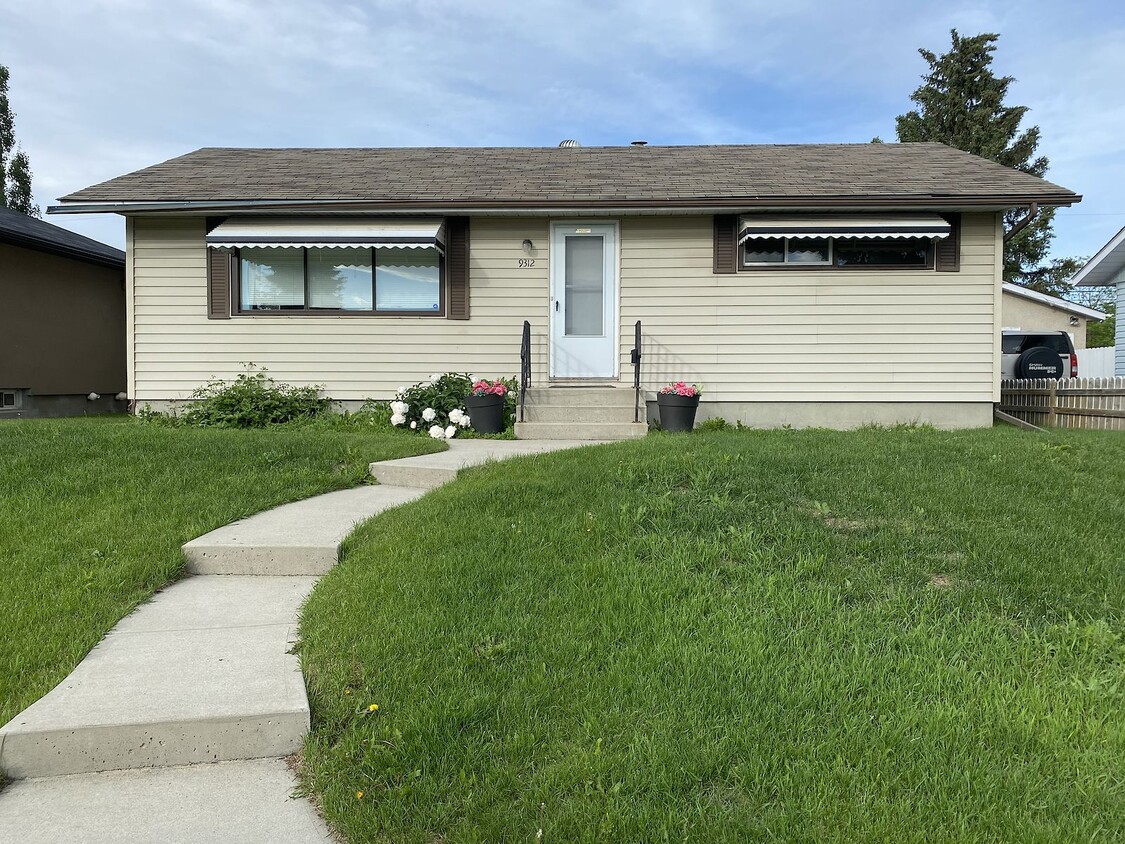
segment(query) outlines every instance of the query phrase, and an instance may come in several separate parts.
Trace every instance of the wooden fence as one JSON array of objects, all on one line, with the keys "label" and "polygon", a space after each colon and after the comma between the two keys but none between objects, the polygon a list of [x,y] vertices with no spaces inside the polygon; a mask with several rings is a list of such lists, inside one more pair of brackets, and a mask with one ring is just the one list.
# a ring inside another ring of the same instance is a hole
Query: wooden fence
[{"label": "wooden fence", "polygon": [[1005,380],[1001,382],[1001,402],[997,409],[1037,426],[1100,430],[1125,430],[1125,377],[1102,378]]}]

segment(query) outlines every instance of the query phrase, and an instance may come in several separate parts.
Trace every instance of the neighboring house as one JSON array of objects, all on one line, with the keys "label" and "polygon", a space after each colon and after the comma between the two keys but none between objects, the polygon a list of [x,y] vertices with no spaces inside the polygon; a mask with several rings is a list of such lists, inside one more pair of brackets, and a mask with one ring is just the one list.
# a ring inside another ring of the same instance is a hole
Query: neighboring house
[{"label": "neighboring house", "polygon": [[1067,331],[1071,336],[1077,349],[1086,349],[1087,324],[1090,320],[1099,321],[1108,317],[1105,313],[1014,284],[1005,282],[1003,286],[1002,309],[1002,328],[1033,330]]},{"label": "neighboring house", "polygon": [[1117,317],[1116,322],[1116,346],[1115,375],[1125,377],[1125,323],[1122,319],[1122,315],[1125,311],[1125,228],[1123,228],[1098,251],[1074,277],[1072,281],[1077,286],[1095,287],[1100,286],[1116,286]]},{"label": "neighboring house", "polygon": [[[635,323],[642,322],[641,382],[646,402],[663,383],[681,379],[703,385],[700,418],[719,416],[749,424],[846,427],[864,423],[928,422],[945,427],[990,426],[997,399],[1001,317],[1002,211],[1016,206],[1068,206],[1081,198],[1065,188],[940,144],[859,144],[849,145],[370,149],[203,149],[65,196],[53,213],[118,212],[126,217],[131,400],[156,406],[184,398],[213,376],[232,378],[250,361],[287,383],[318,384],[344,404],[391,396],[398,386],[449,369],[490,376],[519,374],[522,325],[529,322],[533,405],[573,402],[556,435],[580,435],[583,420],[597,420],[598,398],[631,396]],[[553,435],[543,417],[520,435]],[[603,392],[553,390],[578,384],[604,386]]]},{"label": "neighboring house", "polygon": [[126,365],[125,252],[10,209],[0,208],[0,418],[75,415],[125,411]]}]

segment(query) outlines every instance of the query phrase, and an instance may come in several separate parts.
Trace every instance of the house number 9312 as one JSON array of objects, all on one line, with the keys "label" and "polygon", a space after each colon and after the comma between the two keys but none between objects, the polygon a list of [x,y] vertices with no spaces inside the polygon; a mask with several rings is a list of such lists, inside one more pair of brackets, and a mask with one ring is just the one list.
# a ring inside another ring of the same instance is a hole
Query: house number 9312
[{"label": "house number 9312", "polygon": [[534,267],[536,262],[535,259],[529,258],[522,258],[518,260],[518,264],[519,268],[525,269]]}]

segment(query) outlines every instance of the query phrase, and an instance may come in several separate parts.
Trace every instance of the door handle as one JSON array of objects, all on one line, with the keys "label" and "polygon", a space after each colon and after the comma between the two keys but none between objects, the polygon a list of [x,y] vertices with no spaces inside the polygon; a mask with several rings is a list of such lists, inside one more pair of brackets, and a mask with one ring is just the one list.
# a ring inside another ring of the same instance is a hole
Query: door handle
[{"label": "door handle", "polygon": [[557,313],[560,309],[560,305],[559,300],[555,299],[555,309]]}]

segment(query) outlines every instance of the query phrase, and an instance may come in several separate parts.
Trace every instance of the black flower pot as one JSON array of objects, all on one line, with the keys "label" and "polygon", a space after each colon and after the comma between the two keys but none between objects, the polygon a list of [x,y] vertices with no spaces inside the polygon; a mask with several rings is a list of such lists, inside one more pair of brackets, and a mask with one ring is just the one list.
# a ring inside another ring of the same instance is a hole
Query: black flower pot
[{"label": "black flower pot", "polygon": [[482,396],[471,395],[465,398],[465,406],[469,416],[471,427],[481,434],[491,434],[502,433],[505,427],[505,396],[491,394]]},{"label": "black flower pot", "polygon": [[700,397],[658,393],[657,399],[661,429],[670,432],[689,432],[693,430]]}]

